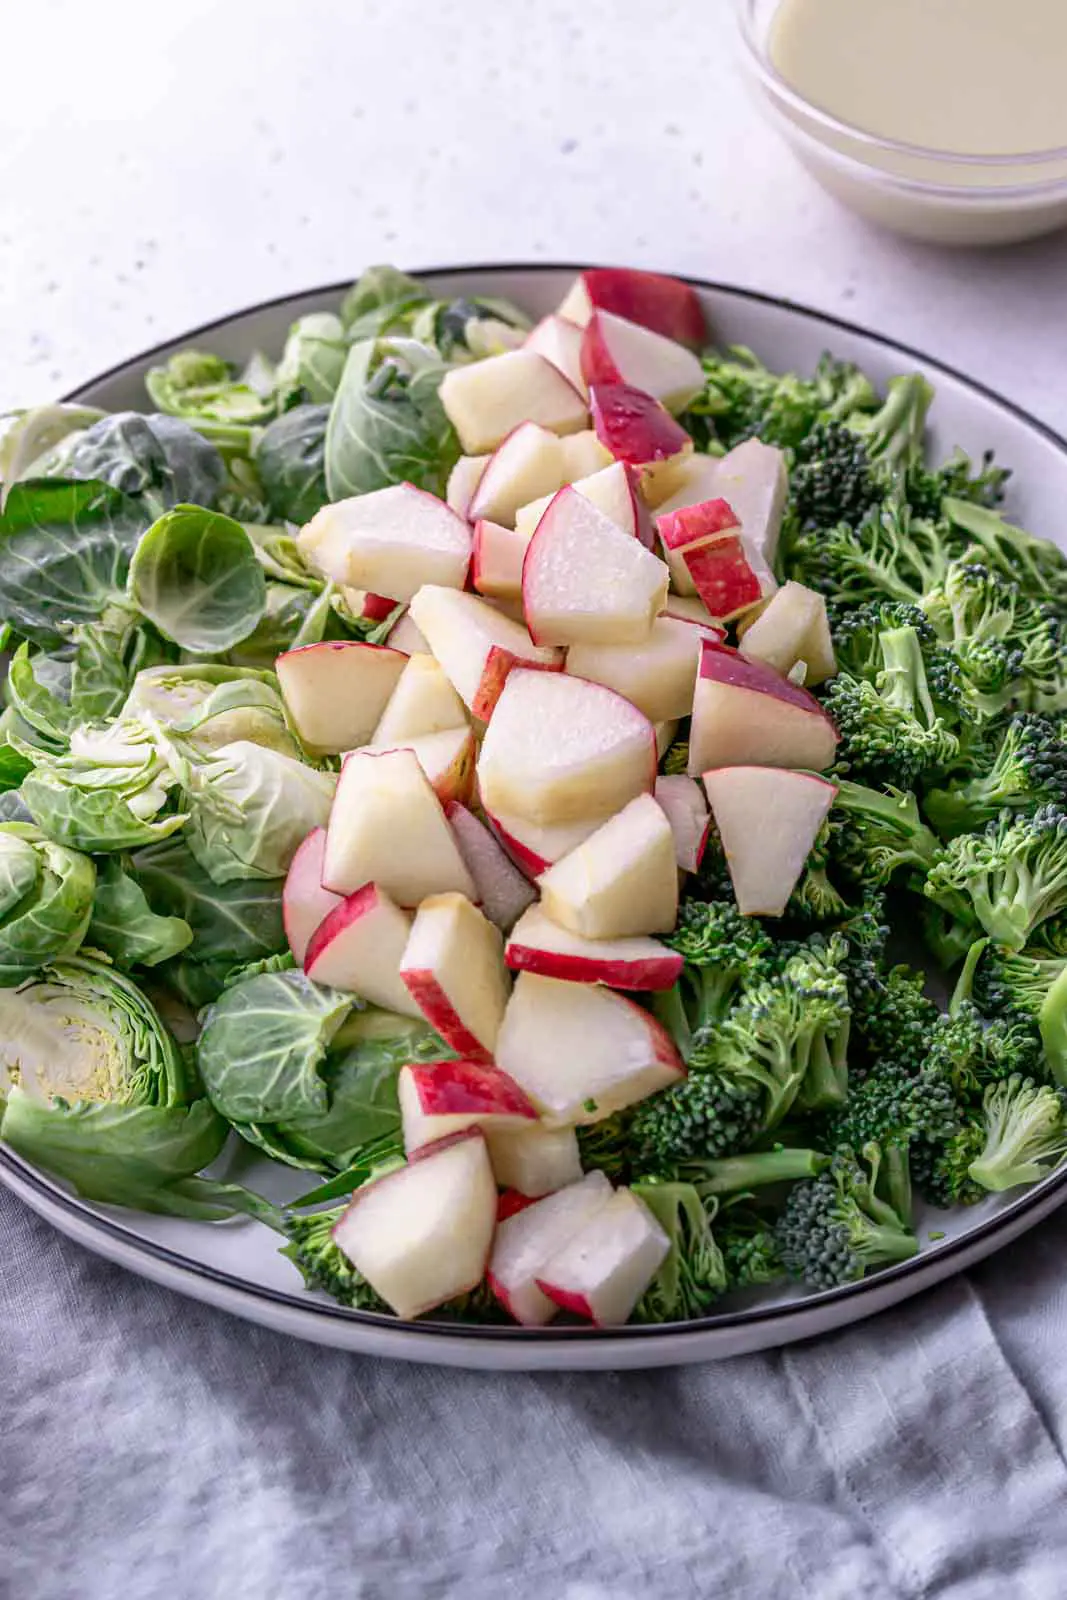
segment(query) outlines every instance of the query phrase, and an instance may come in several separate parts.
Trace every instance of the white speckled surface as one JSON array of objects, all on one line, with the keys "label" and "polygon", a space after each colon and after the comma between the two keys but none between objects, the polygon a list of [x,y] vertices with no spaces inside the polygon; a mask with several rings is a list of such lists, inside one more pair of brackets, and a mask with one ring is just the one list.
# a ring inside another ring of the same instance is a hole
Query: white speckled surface
[{"label": "white speckled surface", "polygon": [[800,171],[747,99],[732,52],[731,1],[595,0],[533,7],[510,0],[228,0],[183,0],[179,6],[108,0],[90,8],[67,0],[36,0],[7,31],[0,136],[0,406],[46,399],[151,343],[254,300],[356,273],[363,264],[388,257],[407,267],[484,259],[603,259],[674,268],[788,295],[891,333],[973,373],[1067,431],[1062,302],[1067,236],[989,255],[952,254],[883,237],[839,209]]}]

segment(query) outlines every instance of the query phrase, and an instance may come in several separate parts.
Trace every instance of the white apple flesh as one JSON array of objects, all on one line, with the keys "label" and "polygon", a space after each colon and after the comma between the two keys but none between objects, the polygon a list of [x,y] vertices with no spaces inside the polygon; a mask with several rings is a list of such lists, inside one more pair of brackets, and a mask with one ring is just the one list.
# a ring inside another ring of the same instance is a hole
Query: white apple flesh
[{"label": "white apple flesh", "polygon": [[656,781],[654,797],[666,816],[673,834],[678,868],[685,872],[696,873],[699,869],[707,843],[710,824],[709,811],[703,792],[695,779],[680,774],[659,776]]},{"label": "white apple flesh", "polygon": [[524,625],[504,615],[479,596],[429,585],[414,597],[410,613],[429,643],[430,649],[471,713],[482,722],[490,718],[511,671],[517,664],[544,669],[548,675],[562,670],[564,654],[556,648],[536,646]]},{"label": "white apple flesh", "polygon": [[524,348],[449,369],[438,390],[441,403],[455,429],[465,454],[475,454],[493,450],[523,421],[531,421],[558,434],[568,434],[587,427],[588,415],[584,398],[555,366],[535,351]]},{"label": "white apple flesh", "polygon": [[565,929],[550,918],[540,906],[531,906],[517,922],[505,946],[505,960],[511,969],[577,983],[602,983],[617,989],[632,991],[656,991],[670,988],[681,974],[683,959],[652,938],[637,936],[611,940],[589,939]]},{"label": "white apple flesh", "polygon": [[448,477],[445,496],[446,504],[463,520],[470,521],[470,504],[490,458],[489,454],[460,456]]},{"label": "white apple flesh", "polygon": [[469,1128],[512,1130],[537,1125],[537,1112],[523,1091],[494,1066],[484,1061],[464,1059],[429,1063],[412,1063],[402,1067],[396,1082],[405,1149],[408,1155],[439,1140]]},{"label": "white apple flesh", "polygon": [[355,641],[327,641],[293,649],[277,657],[275,668],[291,722],[303,744],[315,754],[337,754],[369,740],[407,663],[403,653],[392,648]]},{"label": "white apple flesh", "polygon": [[496,1297],[514,1319],[524,1326],[544,1326],[557,1314],[560,1307],[538,1288],[536,1280],[546,1264],[610,1201],[614,1192],[604,1173],[596,1171],[579,1178],[499,1223],[487,1271],[487,1281]]},{"label": "white apple flesh", "polygon": [[681,412],[704,388],[704,372],[699,358],[684,345],[608,311],[595,311],[585,326],[581,350],[581,370],[587,386],[616,383],[626,384],[650,394],[672,412]]},{"label": "white apple flesh", "polygon": [[412,619],[409,611],[405,610],[390,630],[385,641],[389,647],[409,655],[420,654],[431,654],[425,638]]},{"label": "white apple flesh", "polygon": [[358,1189],[333,1230],[333,1239],[343,1254],[398,1316],[409,1320],[475,1287],[483,1278],[496,1225],[497,1192],[485,1140],[477,1129],[421,1153],[421,1158]]},{"label": "white apple flesh", "polygon": [[464,727],[468,724],[467,711],[436,659],[428,653],[413,653],[408,658],[372,734],[367,742],[378,745],[391,746],[402,740]]},{"label": "white apple flesh", "polygon": [[471,539],[469,526],[440,499],[406,482],[343,500],[322,508],[300,533],[298,541],[313,566],[334,582],[354,585],[400,601],[408,601],[424,583],[462,589],[470,560]]},{"label": "white apple flesh", "polygon": [[548,824],[571,823],[610,813],[653,786],[656,764],[654,731],[651,722],[630,703],[606,688],[569,675],[516,669],[507,680],[484,736],[478,767],[480,794],[487,813],[514,812],[532,822]]},{"label": "white apple flesh", "polygon": [[320,827],[312,830],[297,849],[290,864],[282,894],[283,922],[287,941],[296,963],[302,966],[309,941],[321,922],[341,902],[341,897],[323,888],[321,883],[326,840],[326,828]]},{"label": "white apple flesh", "polygon": [[623,645],[643,642],[666,598],[669,578],[668,567],[576,490],[568,486],[556,493],[531,539],[523,564],[522,603],[532,639],[540,645],[603,644]]},{"label": "white apple flesh", "polygon": [[646,1206],[631,1190],[621,1189],[546,1263],[536,1278],[537,1287],[556,1305],[604,1327],[624,1325],[669,1252],[670,1240]]},{"label": "white apple flesh", "polygon": [[489,1127],[485,1129],[491,1160],[498,1185],[529,1198],[538,1199],[582,1179],[580,1150],[575,1130],[569,1127],[554,1129],[539,1123],[535,1126],[507,1130]]},{"label": "white apple flesh", "polygon": [[359,748],[363,753],[381,754],[400,749],[412,751],[442,805],[457,801],[466,805],[472,798],[475,781],[477,746],[473,730],[468,725],[391,742],[370,744]]},{"label": "white apple flesh", "polygon": [[555,862],[572,851],[602,825],[607,817],[585,818],[562,824],[534,823],[516,813],[495,811],[486,813],[494,834],[518,869],[529,878],[536,878]]},{"label": "white apple flesh", "polygon": [[521,602],[523,566],[529,543],[526,533],[483,519],[474,524],[471,576],[473,587],[485,598]]},{"label": "white apple flesh", "polygon": [[718,487],[713,491],[727,499],[738,516],[746,545],[758,551],[767,563],[773,563],[777,551],[782,520],[788,493],[788,476],[784,451],[752,437],[736,446],[716,462]]},{"label": "white apple flesh", "polygon": [[836,785],[813,774],[759,766],[734,766],[704,773],[704,783],[730,872],[739,911],[746,915],[782,915],[837,793]]},{"label": "white apple flesh", "polygon": [[481,518],[513,526],[517,509],[538,496],[554,493],[565,481],[565,466],[561,441],[557,435],[533,422],[519,423],[492,454],[470,503],[468,517],[473,523]]},{"label": "white apple flesh", "polygon": [[586,478],[613,464],[614,457],[600,441],[592,428],[585,428],[561,438],[565,469],[565,482],[571,482]]},{"label": "white apple flesh", "polygon": [[511,987],[500,932],[464,895],[446,894],[429,897],[419,906],[399,967],[399,976],[429,1022],[453,1050],[471,1058],[490,1062]]},{"label": "white apple flesh", "polygon": [[623,995],[598,984],[572,983],[523,972],[517,977],[497,1043],[496,1064],[522,1087],[546,1119],[557,1125],[590,1125],[683,1079],[686,1071],[670,1036],[647,1011]]},{"label": "white apple flesh", "polygon": [[422,1012],[409,993],[397,970],[410,933],[411,920],[377,884],[369,883],[340,901],[327,915],[309,939],[304,958],[304,971],[313,981],[358,995],[375,1004],[411,1017],[422,1017]]},{"label": "white apple flesh", "polygon": [[513,862],[491,831],[464,806],[454,803],[445,806],[446,818],[462,858],[475,884],[477,901],[490,921],[504,932],[509,930],[535,898],[535,891],[528,879]]},{"label": "white apple flesh", "polygon": [[[822,676],[813,675],[804,653],[810,639],[829,637],[824,596],[796,582],[789,581],[773,595],[754,622],[745,631],[739,647],[741,653],[750,659],[762,661],[782,674],[788,674],[802,660],[807,668],[805,683],[822,682]],[[824,666],[826,660],[820,660],[817,665]]]},{"label": "white apple flesh", "polygon": [[648,794],[636,797],[568,855],[549,868],[539,880],[542,909],[554,922],[585,938],[605,940],[673,931],[678,911],[678,873],[673,832],[665,814]]},{"label": "white apple flesh", "polygon": [[553,313],[543,319],[528,333],[524,347],[542,356],[558,369],[573,387],[585,398],[587,391],[581,368],[581,351],[583,331],[577,324]]},{"label": "white apple flesh", "polygon": [[646,640],[628,645],[574,644],[568,652],[566,672],[609,687],[631,702],[655,723],[687,717],[691,712],[700,658],[701,633],[690,624],[662,614],[654,621]]},{"label": "white apple flesh", "polygon": [[689,774],[696,777],[709,768],[742,763],[821,770],[833,764],[838,738],[835,726],[811,694],[761,662],[752,661],[725,646],[705,640],[694,698],[690,738]]}]

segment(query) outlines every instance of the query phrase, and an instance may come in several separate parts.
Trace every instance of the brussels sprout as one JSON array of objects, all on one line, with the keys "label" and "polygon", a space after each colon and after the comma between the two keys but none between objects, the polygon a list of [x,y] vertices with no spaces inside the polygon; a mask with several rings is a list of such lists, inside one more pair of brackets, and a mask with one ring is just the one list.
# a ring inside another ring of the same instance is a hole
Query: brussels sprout
[{"label": "brussels sprout", "polygon": [[193,505],[176,505],[152,524],[138,544],[129,566],[128,589],[132,602],[169,639],[188,651],[206,655],[227,650],[251,634],[262,617],[266,603],[266,581],[251,540],[241,524],[228,516]]},{"label": "brussels sprout", "polygon": [[74,953],[83,941],[92,911],[96,874],[89,857],[51,841],[32,825],[10,822],[0,825],[0,987],[13,987],[35,975],[45,963]]}]

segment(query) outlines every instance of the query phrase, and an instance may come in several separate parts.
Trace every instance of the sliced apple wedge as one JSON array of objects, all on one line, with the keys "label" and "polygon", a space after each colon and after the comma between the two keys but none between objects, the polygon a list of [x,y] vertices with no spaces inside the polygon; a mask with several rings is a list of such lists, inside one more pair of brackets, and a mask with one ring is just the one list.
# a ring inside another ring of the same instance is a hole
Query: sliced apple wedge
[{"label": "sliced apple wedge", "polygon": [[298,542],[313,566],[336,583],[357,586],[400,601],[408,601],[424,583],[462,589],[470,560],[471,538],[469,526],[441,500],[406,482],[343,500],[322,508],[300,533]]},{"label": "sliced apple wedge", "polygon": [[536,1278],[545,1266],[594,1215],[608,1203],[614,1192],[608,1178],[598,1170],[581,1177],[580,1170],[575,1181],[502,1221],[498,1227],[487,1271],[487,1280],[495,1296],[516,1321],[527,1326],[545,1326],[558,1312],[560,1307],[537,1287]]},{"label": "sliced apple wedge", "polygon": [[360,1187],[333,1229],[333,1240],[347,1259],[400,1318],[411,1319],[475,1287],[483,1277],[496,1225],[497,1193],[484,1136],[474,1129],[420,1152],[420,1158]]},{"label": "sliced apple wedge", "polygon": [[427,652],[409,655],[368,743],[388,747],[406,739],[466,727],[468,722],[466,708],[435,658]]},{"label": "sliced apple wedge", "polygon": [[588,415],[584,398],[553,364],[533,350],[522,348],[448,370],[438,390],[442,404],[459,437],[462,448],[468,455],[494,450],[515,427],[528,420],[559,434],[568,434],[587,427]]},{"label": "sliced apple wedge", "polygon": [[573,387],[585,398],[587,391],[581,368],[581,351],[583,331],[577,324],[554,314],[542,319],[527,336],[524,347],[542,356],[558,369]]},{"label": "sliced apple wedge", "polygon": [[[646,548],[653,549],[654,535],[650,518],[638,490],[635,470],[622,462],[612,462],[609,466],[600,468],[589,475],[573,480],[569,486],[589,500],[625,533],[639,538]],[[530,539],[552,501],[553,495],[547,494],[519,508],[515,518],[515,530]]]},{"label": "sliced apple wedge", "polygon": [[708,808],[703,792],[695,779],[680,774],[659,776],[656,781],[654,797],[666,816],[673,834],[677,864],[680,870],[693,873],[699,870],[707,842],[710,824]]},{"label": "sliced apple wedge", "polygon": [[595,310],[610,312],[698,350],[708,344],[709,336],[706,320],[699,298],[691,286],[668,276],[633,268],[592,268],[580,273],[558,309],[558,315],[584,327]]},{"label": "sliced apple wedge", "polygon": [[527,818],[511,812],[486,813],[495,836],[518,869],[531,878],[535,878],[581,843],[605,821],[607,817],[587,818],[559,824],[531,823]]},{"label": "sliced apple wedge", "polygon": [[793,683],[761,662],[753,661],[725,646],[706,639],[702,645],[700,671],[695,692],[690,737],[690,776],[698,776],[709,768],[737,764],[759,764],[777,767],[802,767],[818,771],[833,764],[838,738],[835,727],[815,698],[805,689]]},{"label": "sliced apple wedge", "polygon": [[407,658],[394,648],[355,641],[329,641],[296,648],[279,656],[274,663],[288,714],[301,741],[313,754],[337,754],[369,740],[405,667]]},{"label": "sliced apple wedge", "polygon": [[704,783],[728,865],[739,910],[746,915],[781,916],[801,874],[818,832],[838,792],[834,784],[813,774],[772,767],[734,766],[704,773]]},{"label": "sliced apple wedge", "polygon": [[561,447],[563,452],[565,468],[565,482],[571,482],[588,477],[613,463],[614,457],[600,441],[592,428],[586,428],[561,438]]},{"label": "sliced apple wedge", "polygon": [[559,926],[538,906],[531,906],[517,922],[506,944],[505,959],[509,968],[578,983],[602,983],[621,990],[652,991],[670,988],[679,977],[683,966],[682,958],[650,937],[630,937],[613,940],[591,940]]},{"label": "sliced apple wedge", "polygon": [[408,1064],[401,1069],[397,1083],[405,1149],[409,1156],[415,1151],[468,1128],[479,1128],[487,1134],[490,1128],[513,1129],[536,1126],[538,1119],[535,1108],[521,1089],[494,1066],[480,1059]]},{"label": "sliced apple wedge", "polygon": [[483,807],[491,814],[514,812],[532,822],[548,824],[574,823],[592,816],[604,816],[653,786],[656,765],[654,728],[647,718],[626,700],[599,685],[564,674],[529,671],[523,668],[515,670],[506,682],[484,736],[477,769]]},{"label": "sliced apple wedge", "polygon": [[523,567],[522,596],[524,610],[532,639],[543,645],[639,643],[648,636],[653,621],[667,596],[668,568],[576,490],[569,487],[559,491],[544,514],[527,549]]},{"label": "sliced apple wedge", "polygon": [[414,906],[430,895],[454,890],[473,899],[476,891],[449,828],[440,803],[412,750],[403,749],[381,754],[355,752],[344,758],[328,826],[323,876],[324,885],[336,893],[351,894],[372,880],[402,905]]},{"label": "sliced apple wedge", "polygon": [[726,640],[727,630],[717,619],[712,617],[704,603],[697,596],[689,597],[670,592],[661,615],[699,628],[708,636],[722,642]]},{"label": "sliced apple wedge", "polygon": [[580,1151],[575,1129],[568,1127],[553,1129],[539,1123],[535,1126],[506,1130],[488,1126],[485,1131],[494,1173],[500,1186],[532,1199],[540,1198],[582,1180]]},{"label": "sliced apple wedge", "polygon": [[767,563],[773,563],[777,551],[782,520],[788,493],[788,476],[784,451],[752,437],[738,445],[716,462],[718,486],[714,492],[728,499],[738,516],[746,545],[758,551]]},{"label": "sliced apple wedge", "polygon": [[497,1065],[519,1083],[547,1119],[558,1125],[592,1124],[682,1079],[686,1072],[670,1036],[648,1012],[624,996],[598,984],[571,983],[523,972],[516,981],[497,1042]]},{"label": "sliced apple wedge", "polygon": [[661,762],[677,738],[680,719],[670,719],[654,723],[657,757],[657,761]]},{"label": "sliced apple wedge", "polygon": [[430,1023],[452,1048],[470,1058],[490,1062],[510,990],[500,931],[465,897],[456,893],[428,897],[419,907],[399,969],[400,977]]},{"label": "sliced apple wedge", "polygon": [[311,936],[305,952],[304,971],[313,981],[358,995],[372,1003],[407,1016],[423,1016],[397,972],[410,932],[411,920],[377,884],[369,883],[345,898],[330,911]]},{"label": "sliced apple wedge", "polygon": [[481,721],[488,721],[512,669],[519,663],[526,668],[540,668],[551,674],[562,670],[564,656],[558,648],[537,646],[521,623],[505,616],[479,596],[428,585],[414,597],[410,614],[426,638],[434,656],[473,715]]},{"label": "sliced apple wedge", "polygon": [[621,383],[593,385],[590,390],[590,411],[596,436],[614,458],[644,470],[657,463],[675,462],[694,448],[691,438],[660,402],[640,390]]},{"label": "sliced apple wedge", "polygon": [[326,828],[318,827],[310,832],[295,852],[286,877],[282,895],[283,922],[287,941],[295,961],[302,966],[309,941],[323,920],[341,901],[341,897],[323,888],[321,883],[326,840]]},{"label": "sliced apple wedge", "polygon": [[723,498],[719,486],[720,476],[718,471],[720,458],[710,456],[702,452],[695,452],[682,458],[674,468],[668,493],[664,493],[655,503],[656,516],[668,516],[680,510],[705,502]]},{"label": "sliced apple wedge", "polygon": [[490,458],[489,453],[477,455],[464,455],[458,459],[448,478],[445,497],[447,505],[463,520],[470,521],[470,505]]},{"label": "sliced apple wedge", "polygon": [[698,594],[711,613],[725,622],[733,620],[764,601],[775,592],[777,585],[773,573],[760,556],[739,537],[734,536],[688,548],[682,554],[688,574]]},{"label": "sliced apple wedge", "polygon": [[585,327],[581,351],[582,374],[588,387],[599,384],[626,384],[650,394],[672,412],[680,412],[703,390],[705,381],[700,360],[689,348],[652,330],[607,311],[600,310],[593,313]]},{"label": "sliced apple wedge", "polygon": [[691,596],[698,593],[690,563],[704,547],[739,533],[738,519],[727,501],[717,498],[687,504],[676,510],[669,511],[659,510],[654,519],[655,528],[670,569],[672,586],[680,594]]},{"label": "sliced apple wedge", "polygon": [[482,518],[474,524],[471,576],[473,587],[486,598],[521,602],[523,565],[529,544],[528,535]]},{"label": "sliced apple wedge", "polygon": [[477,747],[473,729],[465,725],[393,742],[375,743],[360,747],[362,753],[381,755],[396,750],[407,750],[413,752],[442,806],[452,802],[469,803],[474,793]]},{"label": "sliced apple wedge", "polygon": [[689,716],[691,712],[701,650],[701,633],[691,625],[663,615],[655,620],[645,641],[629,645],[574,644],[568,653],[566,670],[570,674],[605,685],[625,697],[655,723]]},{"label": "sliced apple wedge", "polygon": [[[794,581],[789,581],[773,595],[756,620],[745,631],[739,647],[742,654],[751,659],[762,661],[782,674],[787,674],[802,660],[808,668],[805,683],[820,683],[826,675],[816,669],[826,667],[826,642],[830,639],[825,600],[822,595]],[[817,661],[815,673],[805,654],[812,641],[817,641]],[[833,659],[831,642],[829,652],[831,663]]]},{"label": "sliced apple wedge", "polygon": [[542,908],[555,923],[587,938],[604,940],[673,931],[678,911],[678,875],[673,834],[665,813],[647,793],[634,799],[566,857],[551,866],[539,879]]},{"label": "sliced apple wedge", "polygon": [[653,1214],[630,1189],[621,1189],[577,1231],[543,1267],[536,1277],[537,1287],[558,1306],[584,1317],[601,1327],[624,1325],[670,1250],[670,1241]]},{"label": "sliced apple wedge", "polygon": [[469,518],[473,523],[481,518],[513,526],[517,509],[537,496],[554,493],[565,481],[565,466],[561,441],[556,434],[534,422],[525,421],[519,424],[502,442],[492,454],[470,503]]},{"label": "sliced apple wedge", "polygon": [[385,641],[389,647],[409,655],[416,654],[430,654],[428,644],[411,617],[409,611],[405,610],[390,630]]},{"label": "sliced apple wedge", "polygon": [[464,806],[453,803],[445,806],[446,817],[461,856],[475,884],[477,901],[490,921],[506,933],[536,897],[530,881],[512,861],[493,833]]}]

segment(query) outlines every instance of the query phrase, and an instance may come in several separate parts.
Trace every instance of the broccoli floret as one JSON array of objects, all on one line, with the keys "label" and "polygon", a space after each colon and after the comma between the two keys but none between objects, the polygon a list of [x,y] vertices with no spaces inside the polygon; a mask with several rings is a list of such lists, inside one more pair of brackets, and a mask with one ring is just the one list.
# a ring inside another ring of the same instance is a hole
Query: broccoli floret
[{"label": "broccoli floret", "polygon": [[976,469],[968,456],[959,447],[940,468],[913,467],[906,476],[906,494],[909,504],[917,515],[932,518],[945,515],[944,503],[947,498],[971,502],[977,506],[993,508],[1002,501],[1011,471],[995,464],[993,450],[984,451]]},{"label": "broccoli floret", "polygon": [[878,406],[878,397],[868,379],[854,366],[823,355],[813,379],[803,379],[794,374],[777,375],[769,370],[749,349],[735,345],[724,354],[706,353],[703,359],[706,389],[687,409],[683,423],[701,448],[713,443],[726,450],[752,436],[770,444],[793,447],[801,443],[819,421],[841,419]]},{"label": "broccoli floret", "polygon": [[939,1145],[951,1137],[960,1127],[960,1115],[953,1089],[943,1075],[928,1065],[914,1075],[896,1059],[888,1058],[877,1061],[862,1080],[852,1085],[845,1106],[829,1122],[826,1135],[835,1148],[859,1152],[871,1143],[877,1144],[884,1158],[880,1174],[888,1200],[899,1217],[907,1221],[911,1214],[911,1148],[919,1138]]},{"label": "broccoli floret", "polygon": [[391,1314],[390,1308],[357,1271],[333,1240],[332,1228],[346,1209],[347,1202],[331,1209],[302,1215],[289,1212],[285,1217],[285,1232],[290,1242],[279,1251],[298,1267],[308,1288],[326,1293],[343,1305],[360,1310]]},{"label": "broccoli floret", "polygon": [[961,1101],[980,1096],[989,1085],[1018,1075],[1043,1076],[1042,1046],[1036,1026],[1028,1020],[999,1018],[986,1023],[975,1004],[970,999],[956,1002],[951,1012],[940,1015],[932,1031],[926,1063],[927,1069],[948,1085]]},{"label": "broccoli floret", "polygon": [[962,923],[971,917],[997,943],[1009,950],[1022,950],[1041,923],[1067,909],[1067,809],[1046,804],[1030,814],[1016,815],[1007,809],[981,832],[958,836],[949,843],[928,873],[924,893]]},{"label": "broccoli floret", "polygon": [[689,743],[684,740],[677,740],[669,747],[662,761],[662,771],[667,775],[686,775],[688,770],[689,752]]},{"label": "broccoli floret", "polygon": [[980,560],[1020,587],[1024,594],[1039,602],[1051,601],[1061,606],[1067,603],[1067,558],[1059,547],[1050,541],[1037,538],[1009,524],[994,510],[962,498],[948,498],[942,504],[942,515],[949,520],[957,536],[964,536],[971,544],[972,558]]},{"label": "broccoli floret", "polygon": [[867,444],[855,430],[839,421],[818,422],[796,448],[790,477],[791,513],[803,529],[817,529],[843,522],[854,527],[881,499],[884,489],[872,476]]},{"label": "broccoli floret", "polygon": [[695,1189],[690,1184],[644,1180],[633,1186],[633,1191],[651,1211],[670,1240],[670,1249],[633,1314],[635,1321],[649,1323],[681,1321],[702,1316],[726,1288],[727,1278],[722,1254],[713,1235],[709,1214]]},{"label": "broccoli floret", "polygon": [[818,1289],[827,1289],[858,1280],[871,1268],[911,1258],[919,1249],[918,1240],[892,1206],[876,1194],[883,1156],[876,1145],[870,1145],[857,1157],[845,1152],[836,1156],[829,1170],[816,1179],[796,1185],[790,1192],[775,1229],[782,1259],[788,1273]]},{"label": "broccoli floret", "polygon": [[739,1290],[764,1286],[781,1281],[786,1275],[773,1222],[757,1213],[738,1207],[731,1207],[716,1218],[716,1238],[722,1250],[728,1289]]},{"label": "broccoli floret", "polygon": [[987,1015],[1008,1018],[1015,1016],[1039,1019],[1048,993],[1067,970],[1067,955],[1053,955],[1033,946],[1018,952],[1008,952],[983,940],[984,949],[974,977],[974,993],[980,1009]]},{"label": "broccoli floret", "polygon": [[950,648],[960,667],[969,710],[979,719],[999,715],[1004,709],[1017,705],[1039,710],[1057,709],[1064,695],[1063,638],[1054,608],[1026,596],[1019,586],[974,560],[952,563],[941,581],[923,600],[923,609],[939,638]]},{"label": "broccoli floret", "polygon": [[1039,1028],[1048,1071],[1054,1080],[1060,1085],[1067,1086],[1067,968],[1049,987],[1039,1014]]},{"label": "broccoli floret", "polygon": [[682,902],[675,931],[664,940],[685,962],[682,975],[672,989],[657,995],[652,1003],[656,1015],[673,1036],[683,1057],[688,1062],[699,1049],[701,1039],[726,1013],[741,984],[766,970],[773,948],[771,939],[755,919],[742,916],[733,900],[702,901],[691,899]]},{"label": "broccoli floret", "polygon": [[997,818],[1003,809],[1028,810],[1044,802],[1067,806],[1067,742],[1057,718],[1035,713],[1020,713],[994,725],[972,759],[972,775],[943,788],[929,791],[923,801],[923,808],[932,825],[946,838],[979,829]]},{"label": "broccoli floret", "polygon": [[887,784],[885,793],[845,779],[837,780],[837,792],[831,816],[833,858],[846,877],[866,888],[883,887],[900,872],[908,883],[921,882],[939,857],[941,847],[933,831],[924,824],[914,794]]},{"label": "broccoli floret", "polygon": [[929,1046],[930,1033],[938,1015],[937,1005],[924,993],[924,975],[901,964],[884,972],[877,984],[872,982],[860,995],[853,993],[854,1024],[859,1041],[870,1059],[891,1057],[909,1070],[917,1070],[924,1059]]},{"label": "broccoli floret", "polygon": [[940,1142],[917,1138],[912,1145],[910,1160],[913,1183],[931,1205],[944,1209],[977,1203],[986,1193],[969,1175],[969,1167],[980,1151],[984,1142],[982,1126],[972,1117],[963,1121],[962,1126],[946,1141]]},{"label": "broccoli floret", "polygon": [[996,1192],[1035,1182],[1047,1175],[1067,1151],[1067,1114],[1065,1110],[1065,1092],[1020,1076],[1013,1076],[1001,1083],[994,1083],[986,1092],[983,1103],[984,1144],[968,1168],[970,1178],[985,1190]]},{"label": "broccoli floret", "polygon": [[633,1116],[632,1143],[639,1165],[650,1171],[668,1173],[689,1158],[725,1155],[746,1148],[763,1128],[765,1093],[758,1081],[713,1070],[691,1071],[684,1081],[639,1103]]},{"label": "broccoli floret", "polygon": [[629,1181],[633,1156],[632,1125],[635,1111],[627,1109],[592,1124],[578,1127],[577,1132],[582,1170],[599,1169],[616,1183]]},{"label": "broccoli floret", "polygon": [[785,911],[785,920],[811,924],[839,923],[853,914],[854,909],[831,878],[833,829],[827,820],[823,825],[812,847],[800,878],[791,895]]},{"label": "broccoli floret", "polygon": [[790,525],[783,530],[782,562],[784,575],[808,585],[844,607],[888,598],[916,604],[941,581],[961,547],[945,524],[913,516],[904,498],[896,492],[871,511],[856,528],[843,521],[830,528],[803,530]]}]

